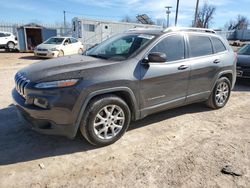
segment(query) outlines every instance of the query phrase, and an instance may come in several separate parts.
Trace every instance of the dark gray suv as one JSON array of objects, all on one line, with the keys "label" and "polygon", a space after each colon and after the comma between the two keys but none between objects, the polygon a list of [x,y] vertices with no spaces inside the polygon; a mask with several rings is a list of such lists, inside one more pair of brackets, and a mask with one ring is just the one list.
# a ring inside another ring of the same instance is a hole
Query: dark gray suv
[{"label": "dark gray suv", "polygon": [[93,145],[104,146],[115,142],[125,133],[131,121],[137,120],[154,113],[168,109],[193,103],[205,101],[209,107],[216,109],[224,107],[228,100],[236,78],[236,56],[226,41],[211,30],[191,28],[171,28],[164,31],[156,30],[134,30],[115,36],[88,50],[82,55],[69,56],[40,62],[29,66],[19,71],[15,76],[16,87],[12,94],[18,111],[22,118],[31,125],[33,129],[46,134],[56,134],[74,138],[79,129],[83,136]]}]

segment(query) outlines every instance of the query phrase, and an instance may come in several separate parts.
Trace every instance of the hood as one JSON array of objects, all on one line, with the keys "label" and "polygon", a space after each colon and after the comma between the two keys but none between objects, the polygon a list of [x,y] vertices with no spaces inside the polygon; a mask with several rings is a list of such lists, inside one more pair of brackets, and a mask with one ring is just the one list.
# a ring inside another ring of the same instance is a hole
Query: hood
[{"label": "hood", "polygon": [[57,80],[76,78],[82,78],[82,73],[86,71],[87,69],[101,67],[110,65],[118,62],[113,61],[109,61],[92,57],[81,55],[75,55],[71,56],[67,56],[59,58],[52,59],[46,60],[30,65],[27,67],[19,71],[21,74],[32,82],[48,81]]},{"label": "hood", "polygon": [[250,66],[250,55],[239,55],[238,53],[237,60],[237,65],[240,66]]},{"label": "hood", "polygon": [[44,49],[58,48],[60,47],[60,45],[50,44],[41,44],[37,46],[37,48]]}]

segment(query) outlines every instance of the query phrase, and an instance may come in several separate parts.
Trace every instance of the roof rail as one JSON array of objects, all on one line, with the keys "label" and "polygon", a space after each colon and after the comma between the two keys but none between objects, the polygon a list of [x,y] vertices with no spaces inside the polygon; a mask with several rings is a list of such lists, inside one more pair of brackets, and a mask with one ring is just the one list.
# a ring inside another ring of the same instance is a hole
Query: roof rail
[{"label": "roof rail", "polygon": [[164,32],[168,32],[179,31],[189,31],[200,32],[213,33],[215,34],[216,32],[214,30],[210,29],[203,28],[187,27],[170,27],[166,29],[165,28]]}]

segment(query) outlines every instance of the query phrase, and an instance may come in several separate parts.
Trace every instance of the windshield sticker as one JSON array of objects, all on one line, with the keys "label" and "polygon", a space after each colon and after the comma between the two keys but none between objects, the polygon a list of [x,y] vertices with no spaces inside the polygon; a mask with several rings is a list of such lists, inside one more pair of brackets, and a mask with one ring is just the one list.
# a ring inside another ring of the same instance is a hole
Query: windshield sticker
[{"label": "windshield sticker", "polygon": [[144,34],[141,34],[137,37],[146,39],[150,40],[154,38],[156,36]]}]

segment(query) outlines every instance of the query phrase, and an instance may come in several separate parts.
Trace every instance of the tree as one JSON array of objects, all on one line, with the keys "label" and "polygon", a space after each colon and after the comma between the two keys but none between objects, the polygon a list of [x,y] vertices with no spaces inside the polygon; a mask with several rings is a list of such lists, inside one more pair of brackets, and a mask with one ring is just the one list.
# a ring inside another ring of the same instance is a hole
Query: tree
[{"label": "tree", "polygon": [[227,30],[238,30],[247,29],[249,24],[249,21],[247,17],[242,15],[238,15],[236,19],[235,20],[231,20],[227,23],[225,27],[226,27]]},{"label": "tree", "polygon": [[198,11],[197,16],[197,22],[193,24],[197,27],[202,28],[209,28],[212,22],[216,9],[216,7],[212,5],[207,4],[209,3],[204,3],[204,4],[200,10]]},{"label": "tree", "polygon": [[136,23],[136,21],[132,19],[132,18],[127,15],[125,16],[124,17],[121,21],[123,22],[132,23]]}]

